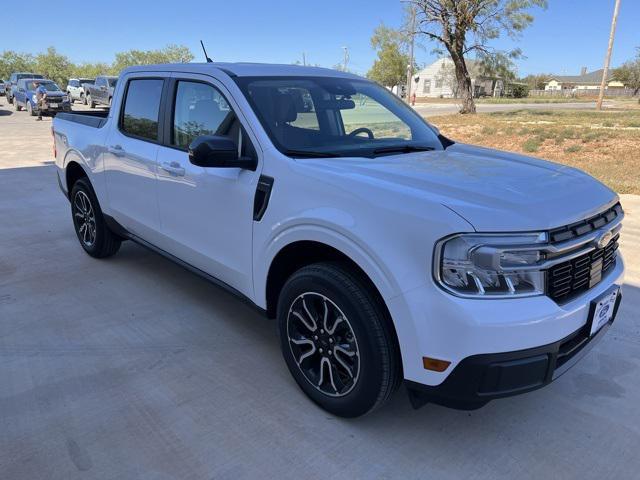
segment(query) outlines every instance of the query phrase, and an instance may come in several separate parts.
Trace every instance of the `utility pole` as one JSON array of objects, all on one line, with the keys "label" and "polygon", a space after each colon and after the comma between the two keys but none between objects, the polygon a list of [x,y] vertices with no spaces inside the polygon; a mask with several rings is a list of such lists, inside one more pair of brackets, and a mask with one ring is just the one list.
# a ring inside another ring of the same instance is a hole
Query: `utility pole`
[{"label": "utility pole", "polygon": [[610,62],[613,46],[617,21],[620,5],[620,0],[615,0],[614,12],[611,27],[610,34],[607,52],[604,65],[603,74],[601,82],[599,95],[596,106],[597,110],[602,110],[602,106],[607,80]]},{"label": "utility pole", "polygon": [[344,53],[343,62],[343,71],[346,72],[349,59],[348,47],[347,46],[343,46],[342,48]]},{"label": "utility pole", "polygon": [[410,21],[409,26],[410,30],[409,35],[410,35],[409,48],[409,63],[407,67],[407,74],[406,93],[405,100],[409,105],[411,102],[411,91],[413,75],[414,57],[415,24],[416,20],[416,9],[415,5],[411,5],[410,10]]}]

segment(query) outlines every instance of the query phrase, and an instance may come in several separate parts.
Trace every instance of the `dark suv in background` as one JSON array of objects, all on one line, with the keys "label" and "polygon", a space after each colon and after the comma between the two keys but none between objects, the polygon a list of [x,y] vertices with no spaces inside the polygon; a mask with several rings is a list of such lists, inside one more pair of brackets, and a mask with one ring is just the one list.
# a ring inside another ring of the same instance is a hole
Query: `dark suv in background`
[{"label": "dark suv in background", "polygon": [[44,79],[43,75],[33,73],[23,72],[15,72],[11,74],[9,79],[5,85],[5,93],[9,104],[13,104],[13,100],[17,86],[18,80],[27,78],[38,79]]},{"label": "dark suv in background", "polygon": [[93,108],[97,105],[102,105],[111,106],[114,89],[116,85],[118,77],[114,76],[98,76],[93,85],[90,84],[86,85],[86,104]]}]

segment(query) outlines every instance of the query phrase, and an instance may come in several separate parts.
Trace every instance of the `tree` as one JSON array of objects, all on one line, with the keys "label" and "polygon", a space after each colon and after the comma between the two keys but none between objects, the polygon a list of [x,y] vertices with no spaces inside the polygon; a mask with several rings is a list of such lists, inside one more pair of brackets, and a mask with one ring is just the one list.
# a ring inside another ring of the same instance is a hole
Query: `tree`
[{"label": "tree", "polygon": [[376,28],[370,41],[373,49],[377,51],[377,58],[369,72],[367,73],[367,77],[387,87],[392,87],[398,85],[404,85],[406,81],[407,70],[410,60],[408,53],[408,37],[403,31],[393,29],[381,24]]},{"label": "tree", "polygon": [[59,54],[55,48],[51,46],[46,51],[46,52],[38,54],[35,58],[35,68],[36,72],[51,80],[55,81],[62,89],[66,88],[67,82],[71,75],[73,68],[71,61],[66,56]]},{"label": "tree", "polygon": [[482,59],[499,53],[512,59],[518,56],[520,51],[498,52],[489,45],[491,41],[497,39],[504,33],[513,39],[518,38],[521,32],[532,23],[534,18],[528,11],[534,6],[546,8],[547,0],[408,0],[417,8],[418,14],[417,33],[425,35],[428,39],[437,42],[447,50],[453,61],[459,93],[462,97],[461,113],[475,113],[471,78],[466,60],[472,52]]},{"label": "tree", "polygon": [[521,82],[527,84],[530,90],[543,90],[546,84],[552,76],[551,74],[530,74],[520,79]]},{"label": "tree", "polygon": [[613,71],[613,79],[622,82],[627,87],[633,89],[633,96],[637,95],[640,91],[640,47],[638,47],[635,58],[626,62],[621,66]]},{"label": "tree", "polygon": [[35,61],[33,55],[26,53],[20,53],[10,50],[1,52],[0,57],[0,79],[8,79],[12,72],[33,72],[35,69]]},{"label": "tree", "polygon": [[167,63],[187,63],[193,60],[194,56],[187,46],[170,45],[160,50],[149,50],[145,51],[139,50],[131,50],[124,52],[117,53],[116,57],[111,69],[113,73],[117,74],[123,69],[130,66],[139,65],[145,65]]},{"label": "tree", "polygon": [[113,72],[112,66],[106,63],[102,62],[95,63],[84,63],[73,66],[72,72],[72,76],[76,78],[95,78],[98,76],[108,74],[112,74]]}]

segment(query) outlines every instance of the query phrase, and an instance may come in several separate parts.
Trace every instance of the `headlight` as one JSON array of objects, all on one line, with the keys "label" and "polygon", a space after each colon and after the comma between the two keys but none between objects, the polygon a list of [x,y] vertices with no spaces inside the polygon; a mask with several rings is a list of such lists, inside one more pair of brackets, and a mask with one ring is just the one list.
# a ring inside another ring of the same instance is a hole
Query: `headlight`
[{"label": "headlight", "polygon": [[443,240],[437,243],[434,260],[434,275],[439,284],[450,292],[460,296],[484,298],[495,297],[531,296],[544,294],[544,273],[538,266],[545,261],[545,254],[542,250],[542,246],[547,243],[547,233],[527,233],[514,235],[472,234],[460,234]]},{"label": "headlight", "polygon": [[34,93],[32,96],[32,101],[35,103],[37,103],[37,97]]}]

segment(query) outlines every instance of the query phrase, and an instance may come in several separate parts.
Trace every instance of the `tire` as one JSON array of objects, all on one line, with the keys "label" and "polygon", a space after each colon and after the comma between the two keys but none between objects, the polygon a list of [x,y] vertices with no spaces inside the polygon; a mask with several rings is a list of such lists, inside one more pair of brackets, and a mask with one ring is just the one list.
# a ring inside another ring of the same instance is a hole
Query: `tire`
[{"label": "tire", "polygon": [[95,108],[96,105],[93,101],[90,94],[87,94],[86,97],[87,97],[86,102],[87,100],[87,106],[88,104],[89,108]]},{"label": "tire", "polygon": [[13,101],[14,106],[14,110],[17,112],[21,110],[21,108],[16,100],[14,98],[14,103]]},{"label": "tire", "polygon": [[120,248],[122,239],[108,229],[98,201],[88,179],[84,177],[76,181],[71,190],[71,209],[74,228],[79,241],[86,253],[95,258],[105,258],[114,255]]},{"label": "tire", "polygon": [[332,414],[343,417],[357,417],[370,412],[383,405],[399,387],[402,376],[400,356],[391,321],[384,306],[372,290],[367,281],[341,264],[328,262],[309,265],[299,270],[288,279],[280,294],[277,313],[279,335],[284,359],[291,373],[299,386],[313,402]]}]

